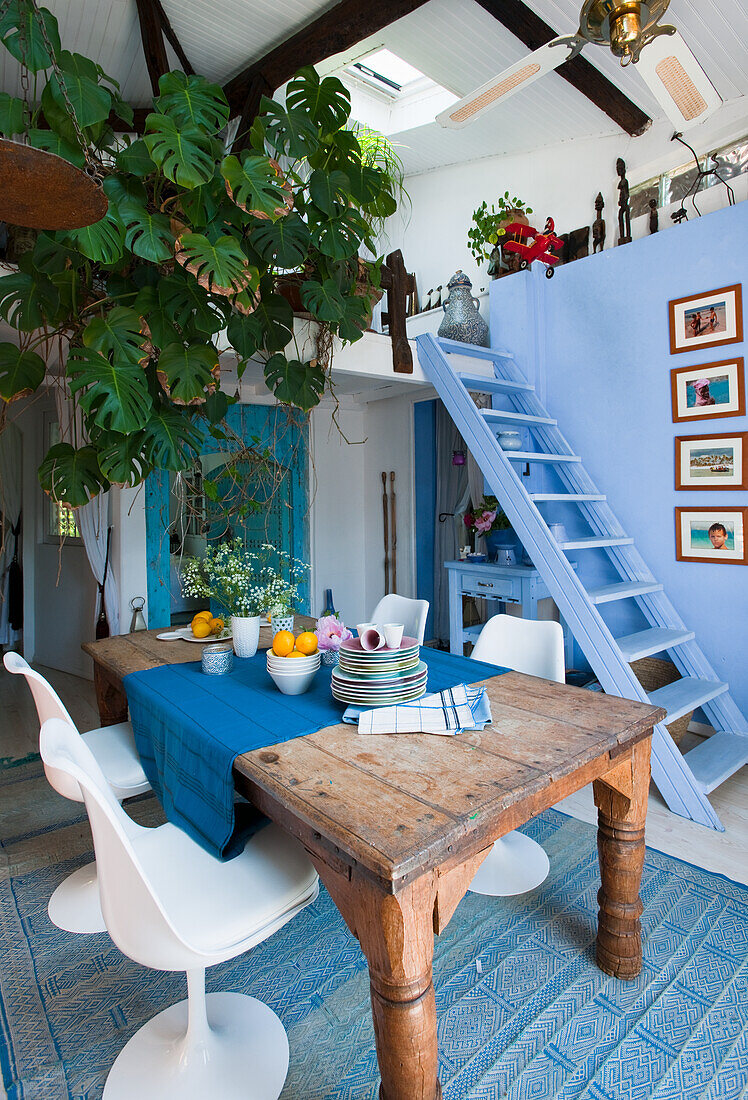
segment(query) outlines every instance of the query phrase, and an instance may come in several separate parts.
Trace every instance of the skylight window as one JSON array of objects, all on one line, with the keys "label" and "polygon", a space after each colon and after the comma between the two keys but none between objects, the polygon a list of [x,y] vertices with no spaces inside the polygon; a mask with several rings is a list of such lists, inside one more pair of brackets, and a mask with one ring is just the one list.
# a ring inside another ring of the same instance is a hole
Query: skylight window
[{"label": "skylight window", "polygon": [[425,79],[424,74],[386,48],[382,48],[349,66],[348,71],[385,91],[396,95],[409,92],[409,86]]}]

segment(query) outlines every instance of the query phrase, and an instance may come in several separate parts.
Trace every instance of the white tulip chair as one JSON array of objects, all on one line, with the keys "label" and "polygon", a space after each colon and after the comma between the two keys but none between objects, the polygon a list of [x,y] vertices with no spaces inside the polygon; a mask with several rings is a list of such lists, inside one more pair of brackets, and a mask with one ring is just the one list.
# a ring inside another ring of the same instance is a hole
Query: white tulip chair
[{"label": "white tulip chair", "polygon": [[[94,729],[78,735],[90,748],[116,799],[121,801],[151,789],[138,756],[131,724],[127,722]],[[95,861],[72,873],[56,888],[48,904],[48,914],[52,923],[63,930],[78,933],[103,933],[106,928],[100,905]],[[60,698],[46,679],[29,665],[20,654],[9,652],[4,655],[3,662],[8,672],[25,677],[34,699],[40,726],[49,718],[59,718],[76,728]],[[84,800],[76,784],[66,780],[59,787],[45,768],[49,782],[62,796],[77,802]]]},{"label": "white tulip chair", "polygon": [[196,844],[186,833],[169,823],[147,830],[125,815],[90,750],[68,722],[50,718],[42,727],[40,745],[45,766],[61,785],[76,784],[82,792],[94,837],[102,908],[110,936],[120,950],[140,965],[162,971],[186,971],[188,998],[160,1012],[135,1033],[115,1060],[104,1087],[103,1100],[278,1100],[287,1074],[289,1051],[285,1029],[273,1010],[255,998],[231,992],[205,993],[205,968],[233,959],[268,938],[318,897],[318,877],[301,844],[270,823],[251,836],[239,857],[223,863]]},{"label": "white tulip chair", "polygon": [[[561,683],[565,682],[564,639],[562,626],[557,622],[532,620],[502,614],[492,617],[483,627],[471,655],[472,659],[510,668],[515,671]],[[468,888],[475,893],[497,896],[511,896],[529,891],[540,885],[548,875],[550,868],[548,857],[541,845],[519,831],[513,831],[498,839]]]},{"label": "white tulip chair", "polygon": [[416,638],[421,646],[424,642],[427,615],[429,610],[429,602],[425,600],[413,599],[392,593],[383,597],[374,609],[369,621],[379,626],[391,623],[404,623],[404,636]]}]

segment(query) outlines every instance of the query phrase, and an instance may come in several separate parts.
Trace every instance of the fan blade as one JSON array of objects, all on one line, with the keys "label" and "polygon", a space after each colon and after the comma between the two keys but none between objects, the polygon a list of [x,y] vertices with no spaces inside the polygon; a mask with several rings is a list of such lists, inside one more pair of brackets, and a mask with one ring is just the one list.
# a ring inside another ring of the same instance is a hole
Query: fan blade
[{"label": "fan blade", "polygon": [[[552,40],[455,103],[437,116],[436,120],[441,126],[456,129],[472,123],[485,112],[559,66],[582,48],[583,40],[573,36],[563,36]],[[564,49],[564,44],[570,48]]]},{"label": "fan blade", "polygon": [[653,93],[677,131],[681,132],[703,121],[714,113],[722,103],[722,99],[678,31],[671,35],[660,35],[643,48],[636,68]]}]

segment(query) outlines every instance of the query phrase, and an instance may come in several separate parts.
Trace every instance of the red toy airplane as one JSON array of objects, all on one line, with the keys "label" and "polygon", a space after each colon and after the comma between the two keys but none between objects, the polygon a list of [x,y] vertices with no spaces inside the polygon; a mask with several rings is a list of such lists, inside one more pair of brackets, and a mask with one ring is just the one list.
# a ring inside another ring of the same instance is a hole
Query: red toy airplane
[{"label": "red toy airplane", "polygon": [[525,269],[536,259],[547,266],[546,276],[550,278],[554,275],[553,265],[559,262],[560,257],[553,254],[551,250],[558,251],[563,247],[563,242],[554,233],[554,220],[549,217],[546,222],[543,233],[530,226],[518,223],[512,223],[505,229],[506,237],[514,237],[501,246],[505,251],[518,254],[521,258],[520,269]]}]

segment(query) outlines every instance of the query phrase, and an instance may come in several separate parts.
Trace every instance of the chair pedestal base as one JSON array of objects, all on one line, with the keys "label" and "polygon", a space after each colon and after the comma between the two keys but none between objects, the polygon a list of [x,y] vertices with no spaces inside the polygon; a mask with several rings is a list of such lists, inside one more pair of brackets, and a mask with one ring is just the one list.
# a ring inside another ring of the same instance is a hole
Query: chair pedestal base
[{"label": "chair pedestal base", "polygon": [[549,874],[550,866],[548,857],[541,846],[521,832],[513,831],[496,841],[491,852],[482,864],[469,886],[469,890],[482,895],[511,896],[525,893],[539,886]]},{"label": "chair pedestal base", "polygon": [[118,1056],[107,1078],[103,1094],[104,1100],[206,1100],[211,1097],[229,1100],[278,1100],[288,1071],[289,1050],[286,1032],[280,1020],[270,1008],[254,998],[234,993],[212,993],[205,998],[209,1028],[188,1034],[188,1001],[179,1002],[157,1015],[136,1032]]},{"label": "chair pedestal base", "polygon": [[60,929],[74,933],[101,933],[106,931],[106,926],[101,909],[98,885],[96,863],[92,862],[70,874],[55,890],[48,903],[48,916],[52,923]]}]

